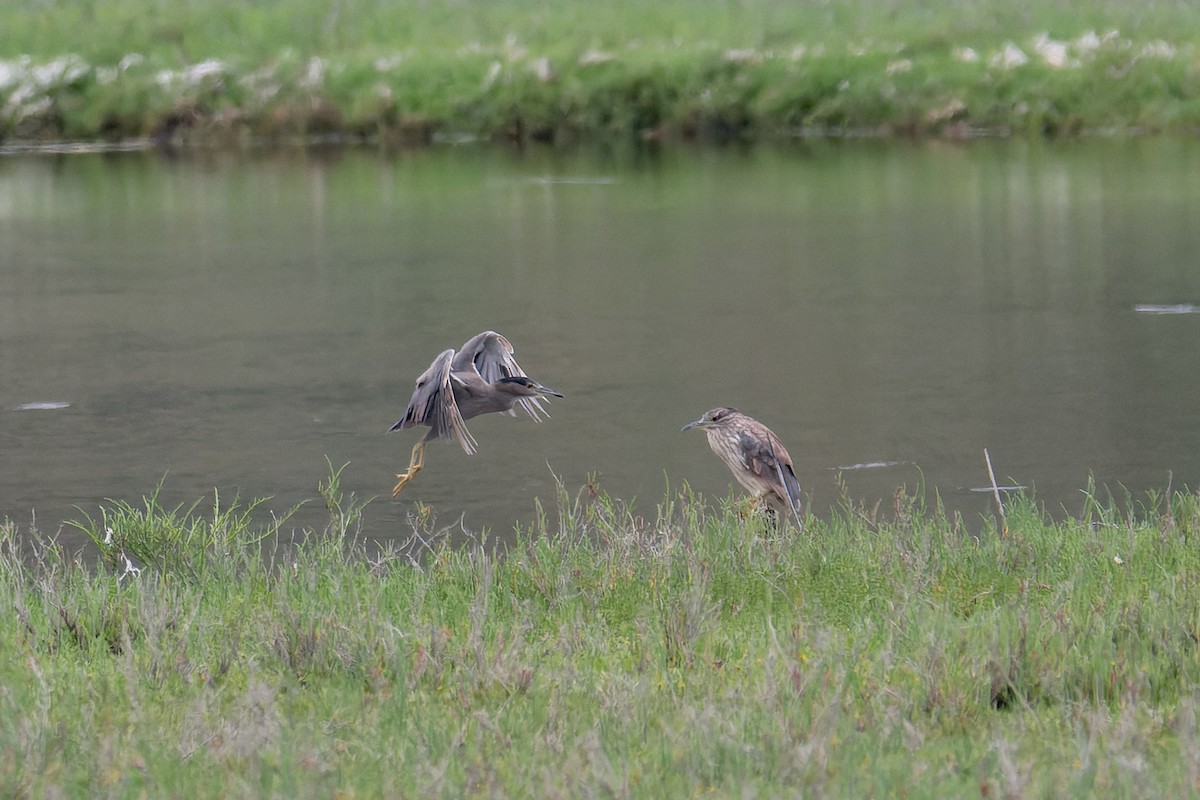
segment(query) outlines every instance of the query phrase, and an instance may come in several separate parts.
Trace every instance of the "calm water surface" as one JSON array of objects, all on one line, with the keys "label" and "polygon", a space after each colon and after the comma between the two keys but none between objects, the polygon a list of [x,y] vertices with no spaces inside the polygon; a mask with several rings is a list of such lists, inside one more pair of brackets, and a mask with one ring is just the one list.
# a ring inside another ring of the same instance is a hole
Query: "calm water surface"
[{"label": "calm water surface", "polygon": [[[533,518],[535,498],[552,501],[556,474],[573,490],[594,474],[604,488],[651,513],[669,487],[687,481],[712,501],[731,492],[732,480],[700,435],[678,429],[713,405],[732,404],[770,424],[787,444],[818,514],[837,501],[839,473],[852,497],[870,502],[922,482],[970,517],[989,512],[982,448],[988,447],[1001,482],[1030,485],[1052,510],[1079,511],[1087,478],[1136,491],[1200,483],[1200,314],[1141,314],[1136,305],[1200,304],[1200,142],[1155,140],[1053,145],[856,143],[615,155],[440,148],[392,158],[359,151],[255,156],[47,155],[0,157],[0,516],[50,532],[113,497],[137,502],[161,481],[164,501],[268,496],[275,512],[312,497],[327,467],[345,463],[344,488],[370,498],[363,530],[380,540],[407,534],[406,516],[420,500],[441,519],[504,533]],[[402,412],[415,378],[437,353],[488,327],[508,334],[529,373],[564,393],[544,423],[495,415],[470,422],[481,449],[473,458],[444,442],[428,448],[425,469],[396,502],[387,496],[419,433],[383,434]]]}]

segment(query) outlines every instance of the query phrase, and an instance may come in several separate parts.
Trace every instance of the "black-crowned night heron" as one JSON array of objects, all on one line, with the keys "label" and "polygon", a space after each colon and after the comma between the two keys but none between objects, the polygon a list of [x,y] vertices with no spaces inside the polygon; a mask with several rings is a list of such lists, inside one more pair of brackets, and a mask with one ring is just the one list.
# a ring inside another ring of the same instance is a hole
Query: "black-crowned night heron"
[{"label": "black-crowned night heron", "polygon": [[398,475],[392,494],[394,498],[422,468],[424,448],[428,441],[454,437],[468,455],[475,453],[477,443],[465,424],[466,420],[488,413],[503,412],[515,415],[515,406],[520,405],[536,422],[547,413],[539,401],[546,395],[563,396],[528,377],[513,357],[513,347],[505,337],[493,331],[484,331],[468,340],[459,350],[449,349],[443,351],[417,380],[415,389],[403,416],[388,432],[421,425],[431,429],[413,448],[408,469]]},{"label": "black-crowned night heron", "polygon": [[769,504],[772,500],[792,512],[798,525],[802,527],[800,489],[794,470],[792,459],[776,435],[762,423],[736,409],[728,407],[717,407],[708,411],[699,419],[682,427],[683,432],[696,427],[704,428],[711,449],[723,460],[739,483],[744,487],[761,503],[769,515],[774,515]]}]

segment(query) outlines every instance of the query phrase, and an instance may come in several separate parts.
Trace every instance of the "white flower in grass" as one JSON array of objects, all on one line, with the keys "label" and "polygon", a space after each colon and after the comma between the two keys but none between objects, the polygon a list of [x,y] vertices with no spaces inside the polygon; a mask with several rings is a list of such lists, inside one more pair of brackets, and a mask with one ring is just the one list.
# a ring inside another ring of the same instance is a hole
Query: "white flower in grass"
[{"label": "white flower in grass", "polygon": [[1085,55],[1093,54],[1100,47],[1102,40],[1094,30],[1089,30],[1077,37],[1073,43],[1073,46],[1076,52]]},{"label": "white flower in grass", "polygon": [[375,69],[380,72],[389,72],[395,70],[400,67],[404,59],[404,55],[399,53],[375,59],[374,64]]},{"label": "white flower in grass", "polygon": [[1001,51],[993,55],[989,62],[990,66],[1005,69],[1010,69],[1027,64],[1029,60],[1028,56],[1018,47],[1010,42],[1006,42]]},{"label": "white flower in grass", "polygon": [[17,84],[24,80],[28,72],[30,64],[30,60],[28,56],[22,56],[15,60],[0,60],[0,88],[6,88],[9,86]]},{"label": "white flower in grass", "polygon": [[764,59],[763,54],[754,49],[749,48],[745,49],[730,49],[724,52],[724,60],[735,63],[761,64]]},{"label": "white flower in grass", "polygon": [[556,80],[557,75],[550,61],[547,57],[541,57],[536,59],[531,63],[530,68],[541,83],[548,83]]},{"label": "white flower in grass", "polygon": [[1113,556],[1113,562],[1119,566],[1124,564],[1124,561],[1119,554]]},{"label": "white flower in grass", "polygon": [[74,82],[87,73],[88,67],[78,55],[69,54],[42,65],[35,65],[32,69],[32,75],[36,84],[43,87]]},{"label": "white flower in grass", "polygon": [[198,86],[208,78],[218,78],[225,73],[226,67],[220,60],[210,59],[205,61],[190,65],[179,71],[163,69],[156,73],[155,80],[156,84],[164,88],[169,88],[180,82],[189,86]]},{"label": "white flower in grass", "polygon": [[1033,48],[1041,57],[1044,63],[1054,68],[1059,69],[1074,65],[1068,57],[1068,44],[1063,41],[1051,39],[1046,33],[1042,33],[1034,38]]},{"label": "white flower in grass", "polygon": [[499,61],[493,61],[490,65],[482,83],[482,88],[486,91],[492,87],[500,75],[503,67]]},{"label": "white flower in grass", "polygon": [[1162,40],[1156,40],[1143,45],[1141,52],[1141,56],[1149,58],[1157,58],[1165,60],[1169,60],[1174,58],[1177,52],[1175,47],[1167,42]]},{"label": "white flower in grass", "polygon": [[578,62],[580,66],[587,66],[609,62],[615,59],[614,55],[607,52],[594,49],[591,49],[581,55]]},{"label": "white flower in grass", "polygon": [[219,59],[210,59],[185,67],[180,76],[189,84],[196,85],[211,77],[219,77],[226,71],[226,67]]},{"label": "white flower in grass", "polygon": [[326,73],[326,65],[322,58],[313,56],[309,59],[305,66],[304,73],[300,76],[299,81],[300,85],[308,89],[313,89],[321,87],[323,85]]}]

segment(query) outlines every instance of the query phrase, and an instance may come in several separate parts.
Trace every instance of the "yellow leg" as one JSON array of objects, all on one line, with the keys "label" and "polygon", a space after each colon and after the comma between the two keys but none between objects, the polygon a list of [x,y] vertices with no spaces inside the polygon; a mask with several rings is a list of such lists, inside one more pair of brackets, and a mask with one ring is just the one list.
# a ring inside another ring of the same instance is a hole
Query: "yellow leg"
[{"label": "yellow leg", "polygon": [[392,496],[395,498],[404,487],[423,467],[423,456],[425,444],[425,440],[421,439],[413,448],[410,460],[410,464],[405,473],[397,474],[397,482],[392,492]]}]

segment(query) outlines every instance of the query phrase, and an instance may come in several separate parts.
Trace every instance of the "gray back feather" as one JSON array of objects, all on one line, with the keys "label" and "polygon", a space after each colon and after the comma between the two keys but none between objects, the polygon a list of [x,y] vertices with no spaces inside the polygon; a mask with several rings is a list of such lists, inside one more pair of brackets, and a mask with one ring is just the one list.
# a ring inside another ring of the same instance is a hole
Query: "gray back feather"
[{"label": "gray back feather", "polygon": [[[501,378],[522,376],[528,377],[527,373],[521,368],[513,356],[514,349],[506,337],[494,331],[489,330],[480,333],[465,342],[454,358],[452,368],[456,372],[475,370],[486,383],[494,383]],[[541,404],[544,398],[534,397],[523,397],[517,401],[534,421],[540,421],[542,415],[549,416]]]}]

